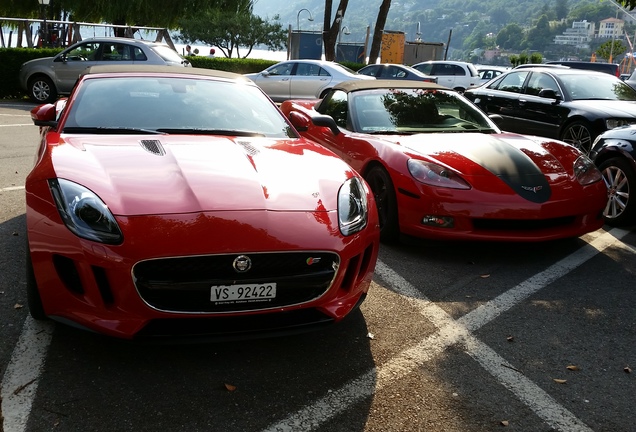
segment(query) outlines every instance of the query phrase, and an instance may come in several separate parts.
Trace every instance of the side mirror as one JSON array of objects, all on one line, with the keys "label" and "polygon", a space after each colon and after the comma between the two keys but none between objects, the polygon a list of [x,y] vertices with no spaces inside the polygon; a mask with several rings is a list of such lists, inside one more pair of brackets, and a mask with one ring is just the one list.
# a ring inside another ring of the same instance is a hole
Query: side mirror
[{"label": "side mirror", "polygon": [[36,107],[31,110],[31,117],[33,122],[36,126],[45,127],[50,127],[54,128],[57,127],[57,122],[56,117],[57,113],[55,104],[44,104]]},{"label": "side mirror", "polygon": [[554,90],[550,89],[543,89],[539,91],[538,96],[544,98],[555,99],[559,101],[561,100],[561,98]]},{"label": "side mirror", "polygon": [[499,126],[500,128],[504,121],[504,119],[501,115],[497,114],[491,114],[487,116],[498,126]]},{"label": "side mirror", "polygon": [[307,131],[309,127],[309,119],[305,116],[297,112],[289,112],[289,118],[292,124],[296,129],[297,131],[302,132]]},{"label": "side mirror", "polygon": [[261,74],[263,77],[267,77],[271,75],[270,74],[267,70],[265,70],[261,72]]},{"label": "side mirror", "polygon": [[340,135],[340,130],[334,119],[330,116],[326,115],[316,115],[311,118],[312,123],[316,126],[323,127],[328,127],[336,137],[339,133]]}]

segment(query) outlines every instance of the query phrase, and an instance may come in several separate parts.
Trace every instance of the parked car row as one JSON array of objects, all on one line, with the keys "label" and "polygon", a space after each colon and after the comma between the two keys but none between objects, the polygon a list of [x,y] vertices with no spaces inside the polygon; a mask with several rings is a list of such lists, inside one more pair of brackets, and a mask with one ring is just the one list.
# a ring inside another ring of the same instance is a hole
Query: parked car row
[{"label": "parked car row", "polygon": [[[431,239],[535,242],[580,236],[604,226],[635,223],[636,208],[629,195],[636,187],[634,152],[636,126],[619,127],[632,121],[622,104],[636,102],[636,92],[613,75],[565,68],[529,68],[508,70],[479,88],[448,87],[420,78],[406,79],[409,68],[376,67],[372,78],[329,62],[298,60],[279,63],[252,77],[198,68],[114,63],[82,70],[68,96],[32,109],[33,123],[41,128],[38,158],[26,181],[27,293],[30,315],[39,320],[51,318],[113,337],[140,340],[173,338],[226,339],[299,332],[340,322],[363,302],[370,286],[381,241],[395,242],[405,235]],[[563,124],[555,124],[540,115],[555,117]],[[383,77],[383,71],[395,71],[395,76]]]}]

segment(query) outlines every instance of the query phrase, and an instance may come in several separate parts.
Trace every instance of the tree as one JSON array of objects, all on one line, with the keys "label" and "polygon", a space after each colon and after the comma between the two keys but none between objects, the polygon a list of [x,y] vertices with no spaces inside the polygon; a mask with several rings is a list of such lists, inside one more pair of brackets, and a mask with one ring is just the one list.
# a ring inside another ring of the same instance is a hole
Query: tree
[{"label": "tree", "polygon": [[341,24],[345,14],[348,4],[348,0],[340,0],[340,2],[332,24],[331,20],[332,4],[332,0],[326,0],[323,34],[323,41],[326,60],[331,61],[335,60],[336,56],[335,46],[341,29]]},{"label": "tree", "polygon": [[[242,46],[248,50],[243,57],[247,57],[255,45],[265,45],[272,51],[284,49],[287,38],[287,32],[280,23],[270,23],[253,14],[253,0],[228,0],[219,8],[208,8],[196,16],[186,19],[182,19],[179,23],[181,38],[184,42],[191,43],[199,42],[218,47],[225,57],[231,58],[235,52],[237,57],[241,57],[239,50]],[[274,20],[278,19],[277,15]]]},{"label": "tree", "polygon": [[568,8],[567,1],[569,0],[556,0],[555,8],[555,12],[557,20],[561,20],[567,18],[568,12]]},{"label": "tree", "polygon": [[380,54],[380,50],[384,28],[391,4],[391,0],[382,0],[382,4],[380,6],[374,30],[371,47],[369,55],[369,64],[375,64]]},{"label": "tree", "polygon": [[522,41],[524,37],[524,32],[522,28],[516,23],[511,23],[505,27],[497,34],[496,41],[497,45],[501,48],[507,50],[519,50],[521,47]]},{"label": "tree", "polygon": [[[52,0],[50,6],[46,9],[48,13],[47,18],[56,19],[61,18],[62,11],[68,15],[70,21],[87,22],[104,22],[119,25],[137,25],[175,28],[178,21],[184,17],[197,15],[200,10],[204,10],[219,4],[219,0],[70,0]],[[39,17],[40,6],[37,0],[3,0],[0,4],[0,15],[15,17]]]},{"label": "tree", "polygon": [[619,40],[609,40],[598,47],[596,51],[596,56],[605,59],[609,62],[614,62],[617,57],[624,54],[628,48]]}]

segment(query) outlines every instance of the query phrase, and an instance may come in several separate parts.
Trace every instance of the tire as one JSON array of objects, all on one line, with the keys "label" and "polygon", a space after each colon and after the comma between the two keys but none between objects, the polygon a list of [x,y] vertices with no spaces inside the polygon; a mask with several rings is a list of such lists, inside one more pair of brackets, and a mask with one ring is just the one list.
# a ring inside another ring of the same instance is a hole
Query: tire
[{"label": "tire", "polygon": [[26,280],[27,302],[30,314],[33,319],[41,321],[48,319],[45,313],[40,294],[35,277],[32,264],[31,255],[27,243],[26,252]]},{"label": "tire", "polygon": [[603,178],[608,188],[608,201],[605,210],[603,212],[606,224],[614,226],[621,226],[631,224],[636,222],[636,173],[628,160],[619,157],[609,159],[602,163],[599,168],[602,172]]},{"label": "tire", "polygon": [[54,102],[57,98],[57,91],[51,79],[43,75],[39,75],[29,79],[28,86],[29,97],[35,102],[41,104]]},{"label": "tire", "polygon": [[582,121],[575,121],[567,125],[566,125],[561,134],[560,140],[572,145],[578,149],[583,153],[587,155],[590,153],[592,143],[594,138],[590,126],[586,123]]},{"label": "tire", "polygon": [[365,178],[371,189],[374,195],[378,212],[380,228],[380,240],[386,243],[393,243],[399,240],[400,234],[398,219],[397,201],[394,187],[389,174],[383,167],[376,166],[370,169]]}]

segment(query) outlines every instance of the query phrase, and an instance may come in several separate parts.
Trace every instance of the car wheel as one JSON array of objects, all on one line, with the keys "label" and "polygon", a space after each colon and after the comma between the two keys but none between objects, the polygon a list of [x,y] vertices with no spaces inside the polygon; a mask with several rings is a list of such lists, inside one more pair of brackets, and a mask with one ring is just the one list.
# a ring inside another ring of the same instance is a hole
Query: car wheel
[{"label": "car wheel", "polygon": [[593,139],[591,129],[587,123],[580,121],[576,121],[567,125],[562,132],[560,139],[565,142],[574,146],[586,155],[590,152]]},{"label": "car wheel", "polygon": [[604,211],[604,215],[606,223],[613,226],[619,226],[633,223],[636,210],[636,195],[630,199],[630,192],[636,192],[636,173],[628,161],[622,158],[612,158],[602,163],[599,168],[602,172],[603,178],[608,188],[608,201]]},{"label": "car wheel", "polygon": [[31,255],[27,243],[26,252],[26,280],[27,302],[30,314],[35,320],[45,320],[47,319],[42,302],[40,294],[35,277],[32,264]]},{"label": "car wheel", "polygon": [[380,237],[382,241],[389,243],[397,241],[400,235],[398,220],[397,202],[394,187],[389,174],[384,168],[377,166],[371,169],[364,178],[369,185],[374,195],[378,212],[380,228]]},{"label": "car wheel", "polygon": [[42,75],[30,79],[28,89],[29,87],[29,95],[31,99],[37,103],[50,103],[55,101],[57,97],[57,92],[53,83],[50,78]]}]

